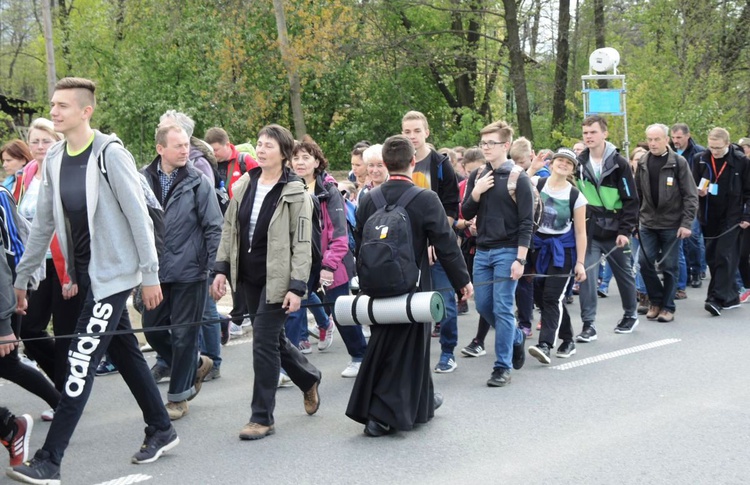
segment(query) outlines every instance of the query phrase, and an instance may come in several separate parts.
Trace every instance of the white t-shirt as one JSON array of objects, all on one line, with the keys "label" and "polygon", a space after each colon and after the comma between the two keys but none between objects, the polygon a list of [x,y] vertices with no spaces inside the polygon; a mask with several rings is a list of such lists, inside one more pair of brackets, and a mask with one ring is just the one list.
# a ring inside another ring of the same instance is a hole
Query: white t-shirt
[{"label": "white t-shirt", "polygon": [[252,247],[253,236],[259,214],[265,198],[275,185],[275,183],[267,185],[258,182],[253,203],[249,226],[249,236],[250,246]]},{"label": "white t-shirt", "polygon": [[[560,189],[554,189],[550,188],[548,181],[541,190],[540,195],[543,207],[543,212],[538,230],[539,233],[553,235],[558,235],[567,233],[571,228],[573,223],[572,220],[573,214],[570,213],[570,194],[573,187],[569,184]],[[587,200],[583,194],[579,192],[575,202],[575,209],[587,205]]]},{"label": "white t-shirt", "polygon": [[35,216],[37,203],[41,181],[35,177],[32,177],[30,184],[26,190],[20,204],[18,206],[18,213],[23,217],[30,222],[32,222]]}]

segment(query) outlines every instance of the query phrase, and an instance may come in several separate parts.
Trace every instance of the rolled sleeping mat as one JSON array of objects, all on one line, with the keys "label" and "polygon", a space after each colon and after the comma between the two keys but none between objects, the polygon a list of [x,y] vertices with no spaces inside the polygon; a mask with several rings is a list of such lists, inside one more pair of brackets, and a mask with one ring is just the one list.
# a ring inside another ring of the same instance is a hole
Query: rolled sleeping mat
[{"label": "rolled sleeping mat", "polygon": [[416,292],[395,297],[383,298],[372,298],[363,294],[337,297],[334,309],[334,315],[339,325],[361,325],[398,324],[440,322],[444,318],[445,312],[445,302],[440,292]]}]

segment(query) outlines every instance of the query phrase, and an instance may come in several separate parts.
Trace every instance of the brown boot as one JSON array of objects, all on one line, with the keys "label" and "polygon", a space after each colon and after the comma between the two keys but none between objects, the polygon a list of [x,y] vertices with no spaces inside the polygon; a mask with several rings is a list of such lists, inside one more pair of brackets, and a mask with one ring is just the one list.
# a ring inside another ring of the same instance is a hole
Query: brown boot
[{"label": "brown boot", "polygon": [[649,308],[647,313],[646,314],[646,318],[649,320],[653,320],[657,319],[661,311],[661,307],[660,307],[653,305],[649,305]]},{"label": "brown boot", "polygon": [[649,308],[649,301],[647,293],[638,293],[638,302],[637,313],[640,315],[644,315],[648,312]]}]

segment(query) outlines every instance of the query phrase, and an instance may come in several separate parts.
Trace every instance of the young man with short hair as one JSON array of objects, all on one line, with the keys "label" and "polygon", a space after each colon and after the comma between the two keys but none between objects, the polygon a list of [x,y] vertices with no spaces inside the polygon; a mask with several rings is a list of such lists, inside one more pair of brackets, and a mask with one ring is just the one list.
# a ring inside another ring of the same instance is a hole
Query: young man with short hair
[{"label": "young man with short hair", "polygon": [[515,292],[519,278],[523,275],[532,235],[534,207],[532,185],[529,177],[522,170],[517,178],[514,199],[509,184],[510,173],[514,168],[513,162],[507,159],[507,152],[512,142],[513,130],[507,123],[499,121],[482,128],[480,146],[487,162],[486,166],[472,173],[467,184],[466,195],[462,204],[462,215],[468,219],[477,218],[477,248],[474,261],[474,280],[477,284],[475,301],[478,313],[495,329],[495,348],[496,358],[491,376],[486,385],[492,387],[503,387],[511,382],[511,368],[520,369],[524,363],[524,334],[516,325],[513,309]]},{"label": "young man with short hair", "polygon": [[[431,133],[425,115],[417,111],[410,111],[402,118],[402,135],[411,141],[415,150],[416,163],[412,177],[415,185],[435,191],[441,202],[449,223],[453,226],[458,217],[459,193],[456,175],[447,156],[439,154],[428,146],[426,140]],[[436,260],[434,251],[430,248],[429,257],[431,266],[430,271],[433,287],[441,290],[446,306],[446,316],[439,324],[439,332],[441,348],[441,355],[438,363],[434,369],[436,373],[451,373],[457,368],[454,352],[458,340],[457,317],[457,305],[455,295],[451,289],[450,281],[440,261]]]},{"label": "young man with short hair", "polygon": [[[41,184],[36,213],[24,255],[18,265],[15,286],[18,313],[25,313],[27,290],[33,274],[43,261],[53,235],[57,234],[71,281],[69,291],[77,289],[85,298],[75,332],[89,334],[107,331],[132,329],[125,305],[133,288],[143,282],[143,300],[147,309],[154,309],[163,300],[158,277],[159,269],[152,222],[149,216],[134,159],[115,135],[105,135],[90,128],[90,120],[95,108],[95,85],[90,79],[64,78],[57,83],[51,102],[51,117],[56,129],[67,137],[51,147],[45,160],[43,177],[46,182]],[[177,445],[179,441],[134,335],[130,332],[120,335],[87,336],[71,339],[68,372],[64,390],[44,444],[31,461],[8,470],[8,476],[20,482],[59,484],[61,461],[91,392],[96,364],[106,352],[117,367],[141,409],[147,425],[143,445],[132,458],[133,463],[150,463]]]},{"label": "young man with short hair", "polygon": [[[430,323],[405,323],[392,325],[374,325],[366,353],[355,382],[346,412],[348,417],[365,425],[364,433],[375,438],[401,430],[412,430],[414,425],[428,422],[442,403],[442,396],[434,392],[429,366],[430,352]],[[464,301],[471,297],[473,288],[453,230],[444,215],[439,198],[432,191],[422,190],[404,209],[409,216],[415,260],[424,274],[428,265],[427,251],[430,244],[444,268],[451,286],[461,293]],[[397,135],[387,139],[383,146],[383,159],[390,175],[389,180],[373,190],[381,191],[387,203],[394,204],[414,185],[411,177],[416,164],[414,147],[406,137]],[[368,218],[378,210],[369,191],[362,199],[356,215],[357,221],[355,233],[358,254],[362,243],[362,231]],[[419,289],[428,290],[427,280],[421,279]]]}]

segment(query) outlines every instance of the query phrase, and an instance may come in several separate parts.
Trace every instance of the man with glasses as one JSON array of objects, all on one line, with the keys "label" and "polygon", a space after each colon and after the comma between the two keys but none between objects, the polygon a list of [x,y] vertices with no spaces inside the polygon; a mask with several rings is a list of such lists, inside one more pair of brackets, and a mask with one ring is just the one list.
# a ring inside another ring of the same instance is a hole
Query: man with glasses
[{"label": "man with glasses", "polygon": [[699,155],[694,161],[694,177],[698,185],[698,216],[706,241],[706,258],[711,275],[704,307],[712,316],[720,316],[722,310],[737,308],[740,304],[735,275],[738,267],[740,251],[740,229],[750,228],[750,213],[746,205],[750,199],[750,161],[739,147],[730,144],[730,136],[726,129],[717,127],[710,131],[708,137],[708,149]]}]

